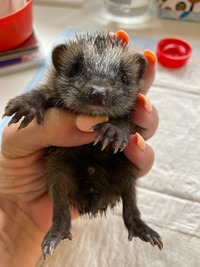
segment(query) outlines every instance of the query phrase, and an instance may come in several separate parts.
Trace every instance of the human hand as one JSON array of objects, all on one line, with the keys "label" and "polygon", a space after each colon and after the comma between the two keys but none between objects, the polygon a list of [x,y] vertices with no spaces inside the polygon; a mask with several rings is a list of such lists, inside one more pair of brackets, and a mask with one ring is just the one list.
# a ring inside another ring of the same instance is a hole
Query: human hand
[{"label": "human hand", "polygon": [[142,82],[143,84],[142,89],[143,87],[142,93],[138,96],[136,108],[134,113],[132,113],[132,118],[133,122],[137,125],[139,130],[136,134],[129,137],[129,143],[124,152],[127,157],[138,167],[139,171],[138,176],[140,177],[146,174],[151,168],[153,164],[154,160],[154,151],[149,145],[145,143],[145,139],[146,140],[153,136],[158,126],[159,120],[158,113],[155,107],[151,103],[149,99],[145,95],[148,93],[149,89],[153,82],[155,78],[157,59],[154,53],[146,49],[143,53],[147,61],[147,66]]},{"label": "human hand", "polygon": [[[0,257],[4,267],[13,266],[17,267],[34,266],[40,256],[41,252],[40,245],[44,235],[47,231],[51,224],[52,211],[51,202],[47,190],[47,182],[45,176],[43,157],[44,148],[51,145],[58,146],[76,146],[94,141],[95,133],[85,133],[78,130],[76,124],[75,117],[61,110],[50,109],[45,112],[45,123],[43,127],[39,126],[34,119],[26,128],[16,132],[19,124],[14,124],[4,129],[2,140],[2,145],[0,159],[0,216],[1,220],[0,227]],[[140,95],[138,99],[136,112],[132,116],[133,121],[139,126],[139,133],[142,135],[137,134],[130,136],[128,145],[124,152],[129,159],[139,168],[139,177],[148,172],[153,163],[154,155],[152,148],[145,143],[144,139],[147,139],[154,134],[158,123],[158,117],[157,112],[144,95]],[[144,79],[143,89],[146,94],[154,78],[155,72],[155,62],[152,61],[152,57],[144,54],[147,59],[148,64]],[[72,217],[78,215],[72,212]]]}]

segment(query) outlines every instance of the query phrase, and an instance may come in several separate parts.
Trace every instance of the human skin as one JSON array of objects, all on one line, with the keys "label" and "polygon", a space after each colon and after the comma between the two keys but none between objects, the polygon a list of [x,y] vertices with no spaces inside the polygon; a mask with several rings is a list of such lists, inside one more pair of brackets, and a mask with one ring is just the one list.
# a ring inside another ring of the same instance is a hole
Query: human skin
[{"label": "human skin", "polygon": [[[43,159],[44,148],[52,145],[57,146],[77,146],[95,141],[95,133],[86,133],[79,130],[76,126],[76,118],[66,111],[54,109],[48,109],[45,113],[45,122],[43,127],[39,126],[35,119],[25,128],[17,132],[18,127],[20,122],[5,128],[3,132],[0,159],[0,262],[3,267],[34,267],[41,255],[41,243],[45,234],[51,225],[52,211],[51,201],[48,194]],[[136,110],[132,115],[132,119],[139,127],[139,133],[130,136],[128,145],[124,152],[131,162],[137,166],[139,170],[139,177],[144,175],[151,169],[154,159],[154,154],[153,150],[144,140],[148,139],[155,133],[158,123],[158,115],[156,109],[151,104],[147,97],[140,94],[138,98]],[[143,92],[146,94],[154,79],[156,62],[155,57],[144,52],[148,62],[146,72],[144,76]],[[79,215],[74,211],[72,211],[72,219]]]}]

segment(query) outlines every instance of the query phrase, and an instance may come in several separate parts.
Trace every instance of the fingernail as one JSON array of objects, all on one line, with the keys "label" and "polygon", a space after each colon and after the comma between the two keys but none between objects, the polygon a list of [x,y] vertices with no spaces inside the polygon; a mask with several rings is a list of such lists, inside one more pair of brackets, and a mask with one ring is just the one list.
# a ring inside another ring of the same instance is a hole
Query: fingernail
[{"label": "fingernail", "polygon": [[136,142],[137,146],[139,147],[141,151],[144,151],[146,147],[146,144],[143,138],[140,134],[136,132],[135,134]]},{"label": "fingernail", "polygon": [[144,95],[140,93],[138,95],[138,100],[137,98],[138,103],[142,105],[148,112],[151,112],[152,110],[152,105],[149,99]]},{"label": "fingernail", "polygon": [[75,119],[75,122],[78,129],[84,132],[94,132],[93,127],[94,126],[98,124],[103,122],[107,122],[109,119],[108,117],[104,116],[98,116],[94,117],[81,115],[77,115]]},{"label": "fingernail", "polygon": [[126,32],[122,30],[118,30],[116,33],[116,36],[119,41],[122,41],[122,45],[126,45],[125,46],[129,44],[130,40],[129,36]]},{"label": "fingernail", "polygon": [[143,54],[148,60],[150,62],[154,65],[158,64],[157,63],[157,58],[155,54],[155,53],[150,50],[145,50],[143,53]]}]

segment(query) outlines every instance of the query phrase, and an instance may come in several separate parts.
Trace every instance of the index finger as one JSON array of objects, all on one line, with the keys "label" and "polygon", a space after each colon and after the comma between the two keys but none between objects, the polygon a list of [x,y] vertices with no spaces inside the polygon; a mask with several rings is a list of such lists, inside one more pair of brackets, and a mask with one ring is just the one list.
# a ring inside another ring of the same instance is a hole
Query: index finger
[{"label": "index finger", "polygon": [[150,50],[145,50],[143,53],[143,54],[147,61],[147,66],[143,77],[141,82],[142,84],[142,94],[146,94],[147,93],[155,78],[156,68],[157,62],[157,58],[155,54]]}]

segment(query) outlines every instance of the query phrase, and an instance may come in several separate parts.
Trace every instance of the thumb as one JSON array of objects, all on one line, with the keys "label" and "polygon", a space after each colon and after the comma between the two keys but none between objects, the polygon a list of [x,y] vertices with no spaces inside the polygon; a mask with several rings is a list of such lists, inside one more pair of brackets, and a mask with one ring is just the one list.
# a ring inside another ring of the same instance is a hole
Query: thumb
[{"label": "thumb", "polygon": [[45,111],[44,120],[44,126],[38,125],[35,118],[28,126],[18,131],[17,130],[18,126],[19,128],[20,121],[5,128],[3,132],[2,139],[2,152],[5,156],[10,157],[24,157],[29,155],[39,150],[49,146],[77,146],[89,143],[94,141],[95,137],[95,133],[88,133],[80,131],[76,126],[75,120],[75,116],[65,111],[58,109],[52,108]]}]

